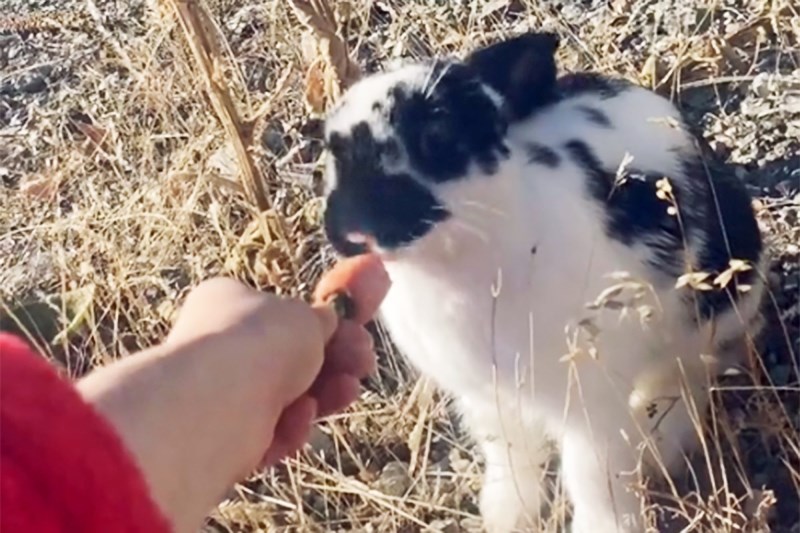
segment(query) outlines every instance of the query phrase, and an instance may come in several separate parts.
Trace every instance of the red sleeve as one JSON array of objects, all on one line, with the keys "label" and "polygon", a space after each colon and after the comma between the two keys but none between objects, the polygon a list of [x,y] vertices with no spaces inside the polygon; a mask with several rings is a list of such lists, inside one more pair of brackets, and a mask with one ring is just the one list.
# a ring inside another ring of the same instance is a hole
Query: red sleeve
[{"label": "red sleeve", "polygon": [[0,510],[0,530],[9,532],[34,531],[38,533],[95,532],[155,533],[171,531],[168,523],[150,497],[145,481],[132,458],[108,422],[85,403],[70,382],[60,376],[51,365],[17,338],[0,332]]}]

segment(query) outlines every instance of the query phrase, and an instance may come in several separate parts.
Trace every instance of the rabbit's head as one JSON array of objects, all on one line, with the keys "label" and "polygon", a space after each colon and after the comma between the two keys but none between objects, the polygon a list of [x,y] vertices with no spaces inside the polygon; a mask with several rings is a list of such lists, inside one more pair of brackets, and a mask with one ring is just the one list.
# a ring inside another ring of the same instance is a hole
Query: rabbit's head
[{"label": "rabbit's head", "polygon": [[506,137],[509,126],[528,117],[555,98],[556,70],[554,55],[558,45],[557,36],[547,33],[530,33],[476,50],[463,60],[435,60],[410,64],[366,77],[350,88],[326,120],[325,140],[328,153],[326,177],[327,201],[324,224],[328,239],[341,255],[355,255],[369,250],[393,254],[408,249],[441,226],[458,223],[455,206],[463,197],[463,187],[496,189],[512,156]]}]

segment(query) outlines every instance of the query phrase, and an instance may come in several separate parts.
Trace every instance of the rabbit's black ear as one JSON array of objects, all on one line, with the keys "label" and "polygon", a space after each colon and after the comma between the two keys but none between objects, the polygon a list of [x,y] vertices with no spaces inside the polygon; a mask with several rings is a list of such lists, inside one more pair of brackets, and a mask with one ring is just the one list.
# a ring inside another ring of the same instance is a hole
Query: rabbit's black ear
[{"label": "rabbit's black ear", "polygon": [[530,32],[474,51],[464,61],[475,70],[482,81],[490,86],[504,97],[512,121],[526,118],[537,108],[550,102],[555,95],[556,75],[555,53],[559,45],[559,38],[556,34],[544,32]]}]

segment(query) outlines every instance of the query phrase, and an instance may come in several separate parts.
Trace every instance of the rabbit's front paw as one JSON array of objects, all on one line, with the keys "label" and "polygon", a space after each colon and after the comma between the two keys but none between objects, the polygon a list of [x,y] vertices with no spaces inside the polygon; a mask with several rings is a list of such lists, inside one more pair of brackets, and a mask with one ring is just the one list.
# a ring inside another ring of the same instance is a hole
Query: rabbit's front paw
[{"label": "rabbit's front paw", "polygon": [[506,533],[531,532],[538,531],[539,517],[541,506],[541,487],[536,474],[526,477],[519,475],[514,476],[507,468],[502,467],[490,468],[486,472],[480,496],[480,511],[485,530],[489,533]]}]

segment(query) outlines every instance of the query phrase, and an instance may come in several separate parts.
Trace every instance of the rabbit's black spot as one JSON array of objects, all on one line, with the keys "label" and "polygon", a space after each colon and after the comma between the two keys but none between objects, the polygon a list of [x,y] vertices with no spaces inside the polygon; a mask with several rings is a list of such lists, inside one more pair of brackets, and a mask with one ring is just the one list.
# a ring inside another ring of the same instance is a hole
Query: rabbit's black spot
[{"label": "rabbit's black spot", "polygon": [[701,240],[697,257],[697,270],[714,274],[720,273],[728,269],[730,260],[735,259],[749,262],[753,269],[734,274],[731,282],[720,290],[704,291],[694,294],[702,318],[708,318],[727,310],[741,296],[736,286],[754,284],[759,273],[754,269],[763,251],[763,242],[752,208],[751,198],[745,187],[726,166],[707,153],[683,160],[683,171],[695,189],[684,195],[691,198],[690,210],[679,206],[683,218],[687,219],[686,223]]},{"label": "rabbit's black spot", "polygon": [[[564,145],[571,159],[585,172],[589,194],[606,208],[605,230],[608,236],[627,245],[642,243],[651,251],[650,266],[674,279],[688,271],[690,267],[695,271],[717,274],[727,269],[732,258],[754,263],[758,261],[763,246],[755,218],[752,213],[751,200],[744,186],[719,163],[698,156],[685,159],[682,163],[682,180],[670,179],[674,202],[659,199],[657,182],[665,177],[662,173],[640,171],[629,167],[624,179],[618,180],[615,171],[604,168],[589,146],[581,140],[572,140]],[[686,297],[691,306],[699,312],[699,318],[704,320],[727,310],[741,296],[736,289],[737,284],[752,284],[757,273],[754,269],[736,274],[729,286],[705,291],[694,291]],[[688,265],[684,259],[684,242],[697,251],[695,265]],[[671,206],[677,211],[671,214],[668,210]]]},{"label": "rabbit's black spot", "polygon": [[405,245],[426,234],[431,227],[449,216],[448,212],[437,200],[431,192],[406,173],[387,171],[384,165],[384,156],[396,156],[399,149],[395,139],[377,140],[366,121],[354,124],[348,136],[338,133],[331,134],[329,141],[336,177],[335,186],[328,196],[324,219],[325,231],[334,248],[343,255],[354,255],[366,251],[365,245],[348,240],[348,235],[356,233],[371,236],[382,248],[391,249]]},{"label": "rabbit's black spot", "polygon": [[355,125],[351,132],[351,136],[349,143],[354,159],[361,160],[370,159],[375,157],[378,144],[375,139],[369,126],[366,122],[360,122]]},{"label": "rabbit's black spot", "polygon": [[617,96],[634,85],[630,82],[620,78],[615,78],[592,72],[568,73],[560,78],[557,83],[557,88],[560,98],[569,98],[589,93],[597,94],[603,99],[609,99]]},{"label": "rabbit's black spot", "polygon": [[348,155],[345,153],[346,147],[346,143],[344,137],[340,133],[334,132],[328,137],[326,141],[326,145],[329,151],[336,157],[342,157]]},{"label": "rabbit's black spot", "polygon": [[357,255],[366,251],[365,244],[351,242],[347,237],[350,233],[359,233],[372,236],[381,248],[395,249],[411,243],[426,234],[433,226],[449,217],[449,213],[430,192],[407,175],[382,175],[369,180],[334,189],[328,197],[324,220],[325,233],[333,246],[340,254],[347,256]]},{"label": "rabbit's black spot", "polygon": [[605,169],[589,145],[582,140],[570,140],[564,147],[572,161],[582,169],[586,177],[586,185],[591,196],[605,208],[605,232],[611,238],[629,246],[639,242],[645,243],[652,252],[651,266],[671,277],[675,277],[683,272],[681,228],[678,218],[668,212],[669,204],[658,198],[656,183],[664,175],[638,171],[630,167],[625,178],[617,181],[616,172]]},{"label": "rabbit's black spot", "polygon": [[568,154],[571,160],[583,170],[591,187],[593,194],[603,189],[611,189],[606,186],[607,174],[602,167],[601,163],[588,144],[581,140],[574,139],[565,143],[564,147]]},{"label": "rabbit's black spot", "polygon": [[589,122],[607,128],[611,128],[612,124],[608,116],[602,111],[593,107],[585,105],[577,106],[577,108],[586,118]]},{"label": "rabbit's black spot", "polygon": [[526,143],[525,148],[529,163],[534,164],[540,164],[555,169],[561,164],[561,158],[557,152],[550,147],[537,143],[529,142],[531,143]]},{"label": "rabbit's black spot", "polygon": [[382,153],[388,163],[396,163],[400,159],[401,155],[401,150],[398,142],[393,138],[388,138],[382,145]]},{"label": "rabbit's black spot", "polygon": [[433,66],[425,86],[411,88],[400,85],[391,90],[392,105],[390,122],[404,145],[412,165],[422,177],[437,183],[445,182],[465,175],[472,164],[476,164],[484,173],[493,174],[501,161],[509,156],[509,151],[503,142],[507,125],[498,108],[469,69],[462,64],[439,62]]}]

